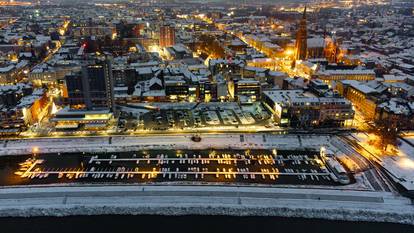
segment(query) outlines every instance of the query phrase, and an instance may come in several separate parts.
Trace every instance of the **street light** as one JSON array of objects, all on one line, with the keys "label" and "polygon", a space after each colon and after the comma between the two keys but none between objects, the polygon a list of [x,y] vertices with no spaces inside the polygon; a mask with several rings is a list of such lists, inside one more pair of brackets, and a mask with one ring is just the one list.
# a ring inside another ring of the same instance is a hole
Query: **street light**
[{"label": "street light", "polygon": [[40,151],[39,148],[40,147],[34,146],[32,149],[32,153],[35,154],[36,154]]},{"label": "street light", "polygon": [[320,149],[320,153],[322,157],[324,157],[326,153],[326,149],[323,145]]},{"label": "street light", "polygon": [[294,55],[294,50],[290,48],[289,48],[284,51],[286,52],[284,52],[286,57],[288,58]]}]

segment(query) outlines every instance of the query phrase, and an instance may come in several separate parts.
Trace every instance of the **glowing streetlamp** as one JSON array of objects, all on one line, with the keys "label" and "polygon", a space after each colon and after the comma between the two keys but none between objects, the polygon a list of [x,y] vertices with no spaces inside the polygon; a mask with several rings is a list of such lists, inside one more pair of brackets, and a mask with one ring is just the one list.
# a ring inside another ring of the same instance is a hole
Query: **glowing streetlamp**
[{"label": "glowing streetlamp", "polygon": [[39,147],[35,146],[33,147],[32,148],[32,153],[35,154],[39,153],[40,150]]},{"label": "glowing streetlamp", "polygon": [[320,149],[320,154],[323,158],[324,157],[326,153],[326,149],[323,145]]},{"label": "glowing streetlamp", "polygon": [[285,53],[285,57],[288,58],[292,57],[293,56],[295,52],[294,49],[290,48],[289,48],[287,49],[286,49],[284,53]]}]

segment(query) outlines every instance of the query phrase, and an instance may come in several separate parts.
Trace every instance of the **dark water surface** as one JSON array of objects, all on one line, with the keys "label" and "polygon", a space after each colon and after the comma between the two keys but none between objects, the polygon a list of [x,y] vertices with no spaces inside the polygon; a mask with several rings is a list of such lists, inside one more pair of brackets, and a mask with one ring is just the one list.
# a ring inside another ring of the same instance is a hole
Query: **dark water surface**
[{"label": "dark water surface", "polygon": [[102,216],[84,216],[62,217],[11,218],[0,218],[0,232],[5,233],[23,232],[26,233],[78,233],[82,232],[97,233],[149,232],[147,233],[160,232],[195,233],[216,233],[247,232],[255,233],[259,232],[308,233],[398,233],[410,233],[414,232],[414,227],[409,225],[381,223],[332,221],[316,219],[291,218],[271,217],[239,217],[217,216],[134,216],[104,215]]},{"label": "dark water surface", "polygon": [[[125,152],[101,153],[58,153],[0,157],[0,186],[17,185],[29,185],[67,183],[142,183],[183,182],[192,181],[239,184],[269,184],[273,185],[282,184],[319,185],[337,186],[342,184],[333,180],[328,171],[319,163],[321,159],[317,152],[307,150],[299,151],[277,150],[277,158],[271,162],[264,162],[265,158],[273,158],[272,150],[212,150],[148,150]],[[253,176],[237,174],[233,176],[217,175],[213,172],[224,171],[230,171],[237,172],[239,168],[242,171],[261,173]],[[217,158],[225,158],[237,158],[237,162],[210,161],[204,164],[202,159]],[[35,167],[20,164],[30,158]],[[280,172],[276,177],[272,177],[266,172]],[[134,172],[147,172],[148,174],[134,174]],[[20,176],[29,169],[28,175]],[[200,176],[204,172],[214,173]],[[162,159],[177,159],[174,161],[169,161]],[[150,172],[154,172],[154,176],[149,177]],[[193,173],[187,175],[187,171]],[[150,161],[146,159],[155,159]]]}]

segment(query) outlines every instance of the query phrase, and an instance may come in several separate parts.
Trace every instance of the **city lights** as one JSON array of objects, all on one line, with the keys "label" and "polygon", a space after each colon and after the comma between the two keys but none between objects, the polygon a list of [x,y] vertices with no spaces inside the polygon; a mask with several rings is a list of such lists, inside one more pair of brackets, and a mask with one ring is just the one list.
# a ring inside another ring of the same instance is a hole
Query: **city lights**
[{"label": "city lights", "polygon": [[[302,222],[301,217],[327,218],[331,220],[404,223],[413,225],[414,171],[414,44],[412,5],[410,1],[375,0],[255,1],[170,1],[140,0],[92,2],[70,1],[33,1],[29,2],[13,1],[0,1],[0,165],[0,203],[0,211],[12,215],[83,215],[86,207],[89,215],[108,213],[119,214],[154,212],[179,215],[183,209],[194,210],[201,216],[222,214],[245,215],[261,213],[271,216],[279,216],[280,209]],[[231,224],[231,231],[238,231],[237,224]]]},{"label": "city lights", "polygon": [[285,53],[286,57],[292,57],[295,53],[294,49],[287,49],[286,51],[285,49]]}]

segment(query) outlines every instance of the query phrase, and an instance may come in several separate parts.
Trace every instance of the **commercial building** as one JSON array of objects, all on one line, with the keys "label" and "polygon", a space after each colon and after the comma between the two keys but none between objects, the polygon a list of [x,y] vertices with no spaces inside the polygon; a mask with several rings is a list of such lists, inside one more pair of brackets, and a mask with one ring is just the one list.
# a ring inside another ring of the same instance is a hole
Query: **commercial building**
[{"label": "commercial building", "polygon": [[289,126],[302,128],[317,127],[338,127],[351,126],[354,117],[354,113],[351,102],[341,97],[319,97],[315,96],[311,93],[300,90],[272,90],[270,91],[263,91],[262,100],[269,107],[273,114],[273,118],[276,123],[282,126]]},{"label": "commercial building", "polygon": [[367,82],[361,82],[353,80],[346,80],[337,83],[336,88],[341,94],[352,102],[357,110],[359,110],[366,120],[373,121],[381,124],[385,122],[390,128],[399,130],[402,129],[413,129],[414,127],[413,121],[414,109],[412,98],[414,91],[414,87],[404,83],[394,82],[390,83],[373,81]]},{"label": "commercial building", "polygon": [[116,34],[116,28],[113,26],[82,26],[78,27],[75,27],[72,29],[74,38],[89,37],[87,36],[102,37],[109,36],[111,37]]},{"label": "commercial building", "polygon": [[164,49],[164,53],[168,59],[172,60],[179,59],[192,58],[192,54],[191,51],[182,44],[176,44],[170,47],[165,47]]},{"label": "commercial building", "polygon": [[377,98],[375,97],[378,93],[378,91],[364,84],[354,80],[343,80],[345,81],[338,82],[336,88],[340,94],[352,102],[356,109],[363,113],[364,117],[368,120],[374,120],[376,114],[377,102]]},{"label": "commercial building", "polygon": [[250,102],[254,102],[260,100],[261,92],[261,86],[260,82],[256,80],[246,79],[243,79],[239,80],[235,80],[234,83],[234,95],[237,100],[244,103]]},{"label": "commercial building", "polygon": [[374,80],[375,78],[375,74],[374,70],[366,69],[337,69],[335,70],[322,70],[316,73],[313,77],[316,78],[320,79],[326,82],[345,80],[352,80],[365,81]]},{"label": "commercial building", "polygon": [[182,76],[176,76],[172,77],[165,77],[165,94],[172,100],[183,100],[187,98],[189,93],[189,87],[188,85]]},{"label": "commercial building", "polygon": [[7,84],[16,82],[16,78],[15,77],[16,73],[17,73],[14,65],[8,65],[8,66],[0,68],[0,84]]},{"label": "commercial building", "polygon": [[57,112],[51,121],[55,123],[56,129],[77,129],[81,127],[84,129],[92,130],[96,129],[98,130],[106,128],[109,122],[113,117],[114,103],[114,91],[112,69],[110,60],[97,60],[90,64],[82,67],[81,72],[74,73],[65,77],[68,96],[66,102],[69,105]]},{"label": "commercial building", "polygon": [[68,94],[67,102],[73,109],[94,110],[106,109],[113,110],[114,106],[113,77],[111,63],[108,59],[103,61],[97,61],[93,64],[82,67],[82,72],[77,73],[66,76],[66,83]]},{"label": "commercial building", "polygon": [[34,124],[40,120],[48,113],[47,108],[49,101],[43,89],[33,89],[32,85],[20,83],[15,85],[6,85],[0,86],[0,134],[3,134],[7,132],[17,132],[23,129],[27,126]]},{"label": "commercial building", "polygon": [[57,83],[61,80],[64,80],[66,75],[70,74],[71,72],[75,72],[80,71],[80,66],[77,66],[73,64],[69,64],[71,65],[54,67],[45,65],[45,67],[42,66],[36,67],[28,74],[28,79],[32,82],[38,85],[46,84]]},{"label": "commercial building", "polygon": [[[112,70],[113,74],[113,78],[114,86],[117,87],[127,87],[128,90],[132,90],[138,80],[138,73],[135,68],[129,67],[114,67]],[[128,91],[129,94],[132,91]]]},{"label": "commercial building", "polygon": [[160,26],[159,41],[159,45],[161,48],[168,47],[175,45],[175,28],[172,26],[162,25],[164,26]]},{"label": "commercial building", "polygon": [[107,128],[108,125],[111,119],[113,119],[113,114],[108,110],[75,110],[68,108],[70,107],[65,107],[56,113],[54,117],[50,121],[55,123],[55,128],[59,130],[78,129],[81,127],[86,130],[99,130]]},{"label": "commercial building", "polygon": [[0,84],[10,84],[15,83],[20,80],[19,79],[19,74],[28,66],[28,62],[27,60],[23,60],[16,64],[12,63],[6,63],[0,66]]},{"label": "commercial building", "polygon": [[198,85],[198,99],[205,102],[216,101],[218,100],[218,95],[217,84],[216,82],[212,82],[208,80],[204,81],[200,81]]},{"label": "commercial building", "polygon": [[241,73],[243,69],[246,65],[244,61],[243,60],[233,59],[209,59],[207,65],[212,75],[221,74],[219,73],[230,74],[241,74]]},{"label": "commercial building", "polygon": [[414,102],[405,100],[400,98],[393,98],[389,100],[378,105],[375,114],[375,122],[382,122],[391,130],[397,130],[395,131],[404,130],[410,130],[414,129]]}]

